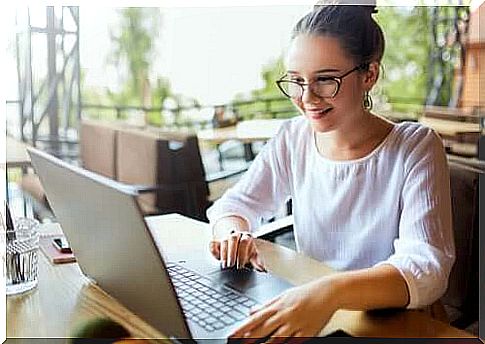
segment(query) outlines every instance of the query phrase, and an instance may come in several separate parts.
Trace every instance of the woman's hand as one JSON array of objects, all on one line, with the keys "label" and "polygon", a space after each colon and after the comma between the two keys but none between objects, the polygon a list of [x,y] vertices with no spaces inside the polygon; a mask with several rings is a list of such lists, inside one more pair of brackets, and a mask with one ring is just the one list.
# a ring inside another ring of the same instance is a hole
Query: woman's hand
[{"label": "woman's hand", "polygon": [[227,236],[227,237],[220,240],[215,239],[210,242],[210,252],[215,258],[221,261],[222,268],[229,268],[234,266],[238,269],[245,267],[246,264],[250,263],[257,271],[266,271],[266,270],[259,256],[254,239],[249,232],[234,231]]},{"label": "woman's hand", "polygon": [[316,336],[327,323],[338,308],[337,303],[334,299],[333,294],[333,290],[330,283],[325,283],[320,280],[298,287],[292,288],[274,299],[259,309],[252,312],[248,321],[233,333],[229,338],[265,338],[270,336],[266,343],[281,341],[282,337],[286,338],[291,337],[311,337]]}]

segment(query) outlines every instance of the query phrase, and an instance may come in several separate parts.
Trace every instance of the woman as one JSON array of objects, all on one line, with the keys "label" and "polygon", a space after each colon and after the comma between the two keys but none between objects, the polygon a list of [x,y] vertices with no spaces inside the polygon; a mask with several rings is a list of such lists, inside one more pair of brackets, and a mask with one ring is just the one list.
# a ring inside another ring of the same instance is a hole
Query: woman
[{"label": "woman", "polygon": [[253,313],[244,325],[233,333],[233,337],[280,337],[317,335],[337,309],[362,310],[395,307],[419,308],[431,304],[444,293],[454,259],[448,167],[442,143],[433,131],[416,123],[394,124],[372,113],[369,93],[377,80],[385,45],[382,31],[372,17],[373,6],[321,6],[302,18],[295,27],[287,59],[288,72],[277,84],[283,93],[290,98],[302,115],[287,121],[276,137],[267,144],[244,177],[207,211],[213,228],[214,238],[210,245],[211,252],[226,267],[240,267],[250,262],[257,270],[265,270],[250,232],[257,228],[260,217],[268,218],[291,196],[293,203],[295,237],[298,250],[323,262],[342,273],[324,277],[302,286],[291,289]]}]

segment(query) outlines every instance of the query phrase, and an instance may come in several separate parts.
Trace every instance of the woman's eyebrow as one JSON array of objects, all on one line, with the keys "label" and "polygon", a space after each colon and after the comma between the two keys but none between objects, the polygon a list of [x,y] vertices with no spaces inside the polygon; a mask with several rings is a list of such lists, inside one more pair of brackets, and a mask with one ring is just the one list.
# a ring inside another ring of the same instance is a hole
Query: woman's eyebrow
[{"label": "woman's eyebrow", "polygon": [[315,73],[325,73],[336,72],[340,72],[340,70],[338,69],[334,69],[331,68],[327,69],[321,69],[314,72]]},{"label": "woman's eyebrow", "polygon": [[[338,69],[332,68],[329,68],[325,69],[321,69],[314,72],[312,72],[316,74],[321,73],[339,72],[341,71]],[[299,74],[299,72],[290,70],[289,70],[285,73],[290,74]]]}]

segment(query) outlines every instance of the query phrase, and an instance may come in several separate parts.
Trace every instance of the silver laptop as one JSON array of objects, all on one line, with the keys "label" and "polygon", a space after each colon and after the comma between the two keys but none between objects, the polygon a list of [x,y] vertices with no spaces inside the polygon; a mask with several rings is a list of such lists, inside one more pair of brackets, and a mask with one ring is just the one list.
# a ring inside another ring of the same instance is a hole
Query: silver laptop
[{"label": "silver laptop", "polygon": [[39,176],[54,214],[61,225],[83,273],[107,292],[166,336],[181,339],[224,339],[245,320],[251,307],[264,303],[290,287],[289,283],[272,275],[251,270],[220,269],[217,264],[198,259],[190,252],[182,253],[185,259],[175,262],[165,261],[147,225],[136,200],[137,193],[130,187],[81,168],[67,164],[52,156],[36,149],[28,149],[34,168]]}]

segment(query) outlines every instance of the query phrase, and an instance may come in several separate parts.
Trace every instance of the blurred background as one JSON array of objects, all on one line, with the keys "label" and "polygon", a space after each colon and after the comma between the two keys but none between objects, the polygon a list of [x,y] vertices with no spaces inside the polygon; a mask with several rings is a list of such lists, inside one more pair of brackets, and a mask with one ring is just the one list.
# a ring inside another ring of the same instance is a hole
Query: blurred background
[{"label": "blurred background", "polygon": [[[95,121],[150,131],[178,132],[197,136],[205,174],[246,169],[265,141],[277,131],[278,120],[298,115],[290,101],[282,96],[274,82],[285,73],[284,58],[292,28],[299,18],[311,9],[311,5],[274,5],[270,6],[193,7],[135,7],[117,8],[93,6],[21,6],[7,8],[6,94],[7,149],[13,142],[39,147],[67,161],[82,165],[83,146],[81,136],[83,121]],[[434,128],[442,137],[449,154],[468,159],[476,164],[485,97],[483,83],[484,29],[477,19],[485,10],[481,2],[460,1],[451,6],[379,6],[375,17],[384,30],[386,45],[380,80],[372,93],[375,112],[394,121],[419,121]],[[25,171],[8,169],[8,180],[17,188]],[[241,139],[241,126],[250,131]]]},{"label": "blurred background", "polygon": [[[237,112],[239,119],[292,117],[296,114],[289,101],[282,98],[274,83],[284,72],[284,55],[293,25],[311,6],[271,6],[176,8],[31,7],[9,9],[7,28],[7,83],[13,87],[7,87],[7,130],[9,135],[34,143],[49,140],[59,151],[61,141],[75,141],[80,118],[118,119],[155,126],[204,128],[211,125],[215,106],[224,107],[226,111]],[[483,51],[478,22],[478,8],[472,8],[464,1],[463,6],[429,7],[381,7],[375,17],[384,29],[387,44],[381,79],[374,91],[374,108],[377,113],[400,120],[418,120],[423,114],[423,106],[440,106],[476,115],[483,103],[477,82],[479,78],[478,60]]]}]

